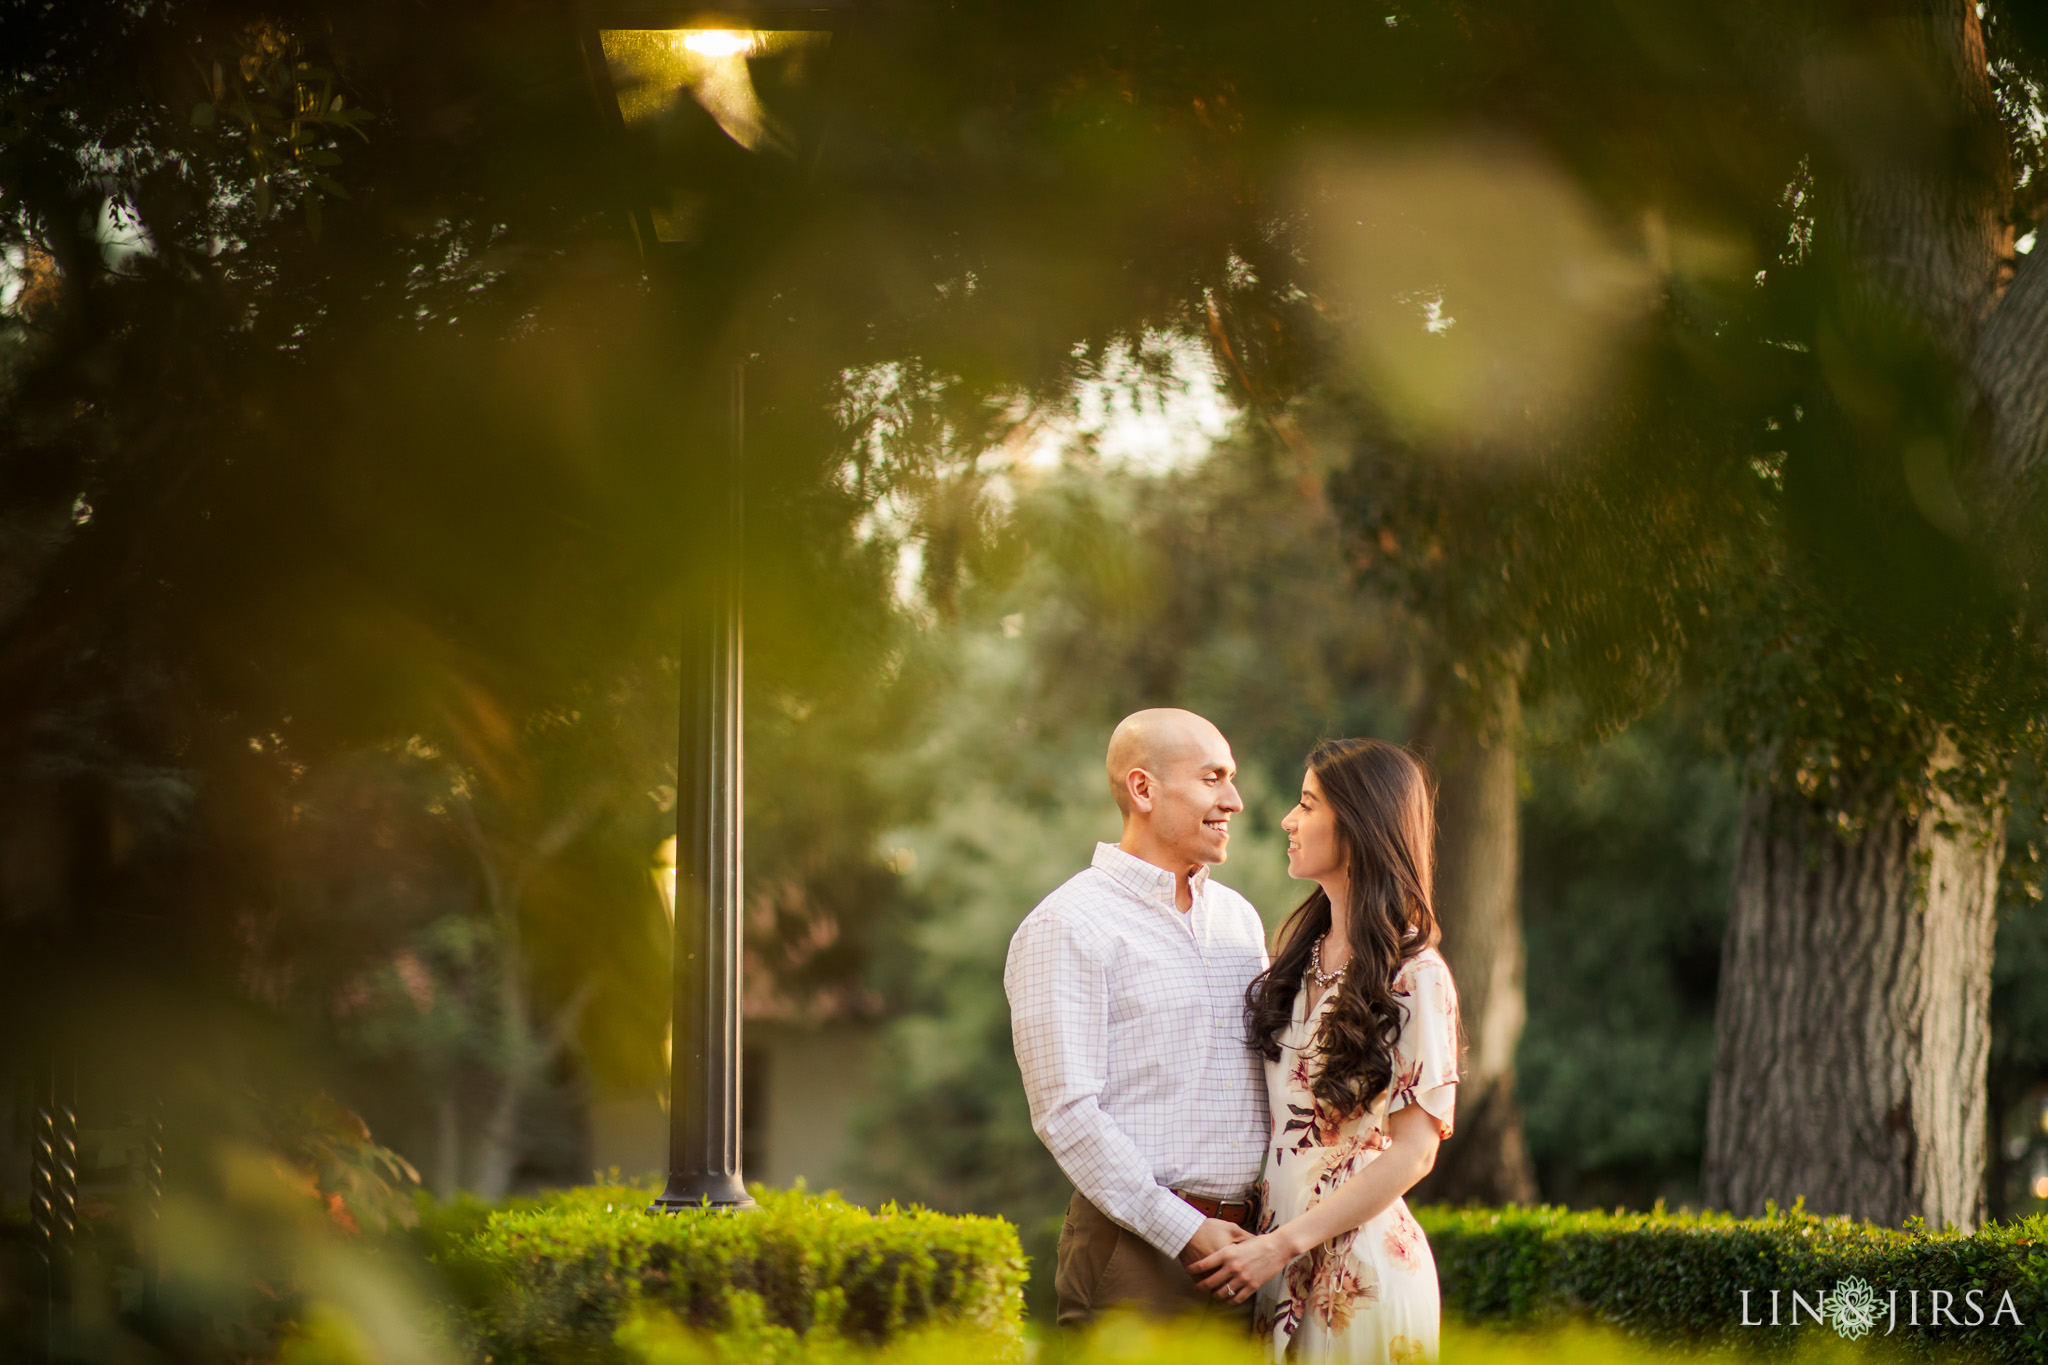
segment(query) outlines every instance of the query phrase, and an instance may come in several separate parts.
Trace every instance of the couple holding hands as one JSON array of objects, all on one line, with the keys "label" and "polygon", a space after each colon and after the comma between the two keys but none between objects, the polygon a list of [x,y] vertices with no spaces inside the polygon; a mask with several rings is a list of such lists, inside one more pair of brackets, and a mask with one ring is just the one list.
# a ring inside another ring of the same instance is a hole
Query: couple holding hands
[{"label": "couple holding hands", "polygon": [[1427,773],[1405,749],[1376,740],[1326,740],[1309,755],[1299,802],[1285,819],[1289,875],[1319,886],[1285,922],[1270,960],[1263,923],[1248,901],[1208,876],[1225,859],[1231,817],[1242,810],[1230,745],[1213,724],[1190,712],[1159,708],[1128,716],[1110,737],[1106,771],[1124,823],[1118,844],[1098,844],[1091,865],[1047,896],[1016,930],[1005,971],[1015,1048],[1036,1130],[1076,1188],[1057,1246],[1058,1322],[1073,1327],[1116,1305],[1163,1316],[1188,1311],[1247,1316],[1278,1358],[1362,1364],[1436,1359],[1439,1311],[1435,1266],[1427,1242],[1401,1197],[1432,1167],[1438,1143],[1451,1134],[1461,1041],[1454,984],[1439,952],[1432,902],[1433,798]]}]

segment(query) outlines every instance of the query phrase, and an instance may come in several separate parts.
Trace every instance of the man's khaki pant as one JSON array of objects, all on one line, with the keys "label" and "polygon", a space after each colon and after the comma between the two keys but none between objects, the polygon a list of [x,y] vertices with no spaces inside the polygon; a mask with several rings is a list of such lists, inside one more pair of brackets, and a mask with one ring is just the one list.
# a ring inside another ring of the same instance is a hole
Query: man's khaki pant
[{"label": "man's khaki pant", "polygon": [[1175,1257],[1163,1253],[1136,1234],[1120,1227],[1077,1192],[1070,1203],[1058,1242],[1055,1283],[1059,1327],[1085,1327],[1100,1313],[1113,1308],[1135,1309],[1158,1319],[1193,1312],[1249,1326],[1250,1305],[1224,1305],[1201,1291]]}]

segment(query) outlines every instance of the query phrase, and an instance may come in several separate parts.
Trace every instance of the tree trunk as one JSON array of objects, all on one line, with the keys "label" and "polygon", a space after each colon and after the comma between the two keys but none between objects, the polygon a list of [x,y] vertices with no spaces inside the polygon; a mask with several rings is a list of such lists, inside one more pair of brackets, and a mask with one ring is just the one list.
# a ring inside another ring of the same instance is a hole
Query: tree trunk
[{"label": "tree trunk", "polygon": [[1972,1230],[1983,1213],[1989,994],[2003,821],[1994,814],[1934,808],[1918,818],[1871,819],[1861,839],[1847,843],[1812,802],[1764,784],[1750,792],[1738,846],[1731,917],[1724,949],[1704,1176],[1707,1202],[1747,1216],[1803,1197],[1809,1210],[1896,1225],[1917,1214],[1933,1225]]},{"label": "tree trunk", "polygon": [[511,1190],[512,1180],[524,1151],[518,1127],[521,1105],[528,1087],[523,1076],[509,1073],[501,1079],[501,1088],[479,1132],[471,1164],[473,1178],[469,1189],[480,1198],[490,1203],[503,1199]]},{"label": "tree trunk", "polygon": [[[1803,1196],[1811,1210],[1895,1224],[1917,1214],[1933,1224],[1970,1228],[1982,1217],[1990,983],[1997,878],[2003,850],[2003,800],[1969,811],[1939,804],[1915,819],[1868,784],[1843,783],[1839,808],[1822,807],[1762,777],[1746,801],[1723,964],[1703,1182],[1708,1201],[1747,1215]],[[1856,296],[1917,319],[1929,338],[1978,377],[1995,445],[1974,492],[1995,501],[1998,483],[2026,464],[2041,416],[2014,390],[2041,368],[1982,354],[1984,340],[2039,331],[2019,315],[1998,324],[2010,194],[2009,168],[1975,7],[1960,0],[1908,0],[1864,10],[1865,28],[1806,61],[1802,82],[1822,148],[1815,165],[1820,230]],[[1867,319],[1845,311],[1833,321],[1851,352]],[[1931,756],[1930,773],[1954,756],[1944,740]],[[1898,457],[1877,439],[1871,459]]]},{"label": "tree trunk", "polygon": [[1440,1151],[1433,1171],[1415,1190],[1417,1200],[1493,1204],[1534,1202],[1538,1194],[1515,1091],[1515,1055],[1525,1022],[1524,951],[1518,904],[1519,846],[1517,751],[1521,717],[1518,686],[1511,680],[1498,686],[1478,724],[1452,706],[1440,706],[1421,743],[1438,772],[1438,841],[1435,888],[1443,951],[1456,983],[1467,1047],[1458,1093],[1455,1133]]},{"label": "tree trunk", "polygon": [[476,1150],[471,1163],[473,1192],[486,1201],[497,1201],[509,1194],[516,1169],[525,1149],[518,1126],[524,1103],[536,1080],[540,1053],[534,1034],[522,955],[516,949],[516,916],[507,908],[498,916],[508,940],[501,949],[498,986],[500,1072],[497,1092],[479,1127]]}]

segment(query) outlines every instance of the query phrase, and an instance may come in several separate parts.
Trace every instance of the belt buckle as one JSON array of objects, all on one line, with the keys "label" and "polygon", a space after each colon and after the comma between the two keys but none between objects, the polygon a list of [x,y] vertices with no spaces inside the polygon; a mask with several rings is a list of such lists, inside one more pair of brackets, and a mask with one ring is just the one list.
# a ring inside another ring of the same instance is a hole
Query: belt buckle
[{"label": "belt buckle", "polygon": [[[1234,1223],[1241,1227],[1248,1227],[1256,1207],[1256,1201],[1251,1197],[1220,1199],[1209,1196],[1192,1194],[1176,1190],[1175,1194],[1206,1217],[1211,1217]],[[1227,1216],[1235,1211],[1238,1217]]]}]

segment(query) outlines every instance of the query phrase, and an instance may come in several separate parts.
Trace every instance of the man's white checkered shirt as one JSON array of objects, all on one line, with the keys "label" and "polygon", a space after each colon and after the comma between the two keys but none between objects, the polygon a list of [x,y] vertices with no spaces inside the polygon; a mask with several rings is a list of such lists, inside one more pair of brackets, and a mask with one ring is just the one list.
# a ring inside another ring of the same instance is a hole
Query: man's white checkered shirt
[{"label": "man's white checkered shirt", "polygon": [[1204,1218],[1171,1190],[1228,1199],[1244,1197],[1260,1173],[1270,1127],[1262,1064],[1245,1040],[1244,988],[1268,964],[1263,924],[1248,900],[1198,872],[1191,880],[1194,904],[1186,915],[1175,907],[1175,876],[1108,843],[1098,844],[1091,866],[1055,890],[1025,919],[1012,939],[1004,979],[1011,1010],[1014,1043],[1035,1129],[1079,1192],[1107,1216],[1170,1255],[1179,1254]]}]

